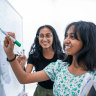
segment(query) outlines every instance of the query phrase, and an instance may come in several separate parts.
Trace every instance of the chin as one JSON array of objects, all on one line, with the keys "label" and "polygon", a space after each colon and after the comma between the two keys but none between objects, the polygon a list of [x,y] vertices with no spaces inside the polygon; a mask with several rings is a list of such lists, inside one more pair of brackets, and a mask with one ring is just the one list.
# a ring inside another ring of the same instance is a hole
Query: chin
[{"label": "chin", "polygon": [[71,53],[67,52],[65,53],[68,55],[73,55]]},{"label": "chin", "polygon": [[47,46],[42,46],[42,48],[46,49],[50,48]]}]

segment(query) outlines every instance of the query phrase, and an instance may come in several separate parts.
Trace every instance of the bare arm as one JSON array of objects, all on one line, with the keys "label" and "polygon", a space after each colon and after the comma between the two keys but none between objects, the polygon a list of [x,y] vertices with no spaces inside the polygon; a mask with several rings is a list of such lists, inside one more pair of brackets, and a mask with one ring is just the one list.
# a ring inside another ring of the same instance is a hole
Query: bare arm
[{"label": "bare arm", "polygon": [[17,60],[14,60],[14,61],[10,63],[13,70],[20,83],[24,83],[23,84],[27,83],[38,82],[42,81],[49,80],[49,78],[47,74],[46,74],[44,70],[36,72],[30,73],[28,73],[24,71],[23,70],[19,64],[18,64]]},{"label": "bare arm", "polygon": [[33,64],[27,64],[26,71],[27,73],[31,73],[33,69]]},{"label": "bare arm", "polygon": [[[10,64],[15,74],[19,81],[19,82],[24,84],[27,83],[38,82],[42,81],[49,80],[49,78],[47,74],[46,74],[44,70],[36,72],[30,73],[25,72],[22,68],[18,61],[15,59],[14,61],[10,62]],[[9,60],[13,59],[15,55],[14,54],[13,50],[14,48],[14,43],[12,42],[10,37],[8,36],[6,36],[4,42],[4,49]],[[14,37],[12,33],[9,33],[9,36],[10,34],[13,38]]]}]

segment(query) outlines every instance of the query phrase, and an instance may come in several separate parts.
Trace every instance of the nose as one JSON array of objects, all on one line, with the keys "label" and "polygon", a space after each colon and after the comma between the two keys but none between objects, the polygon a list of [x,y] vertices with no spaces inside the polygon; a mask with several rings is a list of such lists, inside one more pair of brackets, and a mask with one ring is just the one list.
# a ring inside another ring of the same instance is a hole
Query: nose
[{"label": "nose", "polygon": [[47,39],[45,35],[43,38],[43,40],[45,40],[46,42]]},{"label": "nose", "polygon": [[70,43],[70,39],[68,38],[67,38],[64,40],[64,44],[69,44]]}]

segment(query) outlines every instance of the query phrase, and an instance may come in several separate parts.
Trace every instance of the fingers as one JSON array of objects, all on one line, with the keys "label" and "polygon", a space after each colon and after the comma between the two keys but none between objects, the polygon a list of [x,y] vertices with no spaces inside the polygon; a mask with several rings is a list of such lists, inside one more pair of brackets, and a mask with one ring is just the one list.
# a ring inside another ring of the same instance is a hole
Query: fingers
[{"label": "fingers", "polygon": [[21,58],[20,60],[20,55],[17,59],[17,60],[20,64]]},{"label": "fingers", "polygon": [[6,33],[9,35],[5,37],[4,44],[5,47],[8,47],[8,45],[12,45],[13,47],[14,44],[11,39],[10,37],[11,35],[14,39],[15,37],[15,33],[9,32]]},{"label": "fingers", "polygon": [[8,47],[9,42],[7,38],[8,37],[5,37],[4,44],[5,47]]},{"label": "fingers", "polygon": [[24,59],[27,60],[26,56],[24,54]]},{"label": "fingers", "polygon": [[6,36],[4,41],[4,45],[7,49],[8,45],[14,46],[12,45],[14,44],[9,36]]},{"label": "fingers", "polygon": [[16,39],[15,37],[15,33],[9,32],[6,33],[10,36],[11,36]]},{"label": "fingers", "polygon": [[18,56],[17,60],[24,70],[24,67],[26,63],[26,56],[23,57],[19,56]]},{"label": "fingers", "polygon": [[25,62],[27,60],[25,55],[23,58],[22,56],[18,56],[17,60],[20,62],[23,61]]},{"label": "fingers", "polygon": [[7,41],[11,47],[12,46],[14,45],[14,44],[10,37],[11,36],[6,36]]}]

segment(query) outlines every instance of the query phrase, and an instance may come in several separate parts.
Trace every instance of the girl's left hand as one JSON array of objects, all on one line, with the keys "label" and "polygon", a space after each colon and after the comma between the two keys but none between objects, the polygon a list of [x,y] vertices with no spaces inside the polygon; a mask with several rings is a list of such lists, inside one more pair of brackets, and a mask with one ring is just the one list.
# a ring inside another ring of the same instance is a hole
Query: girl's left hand
[{"label": "girl's left hand", "polygon": [[25,55],[23,56],[25,57],[19,56],[18,55],[17,60],[23,69],[24,69],[26,62],[27,59]]}]

